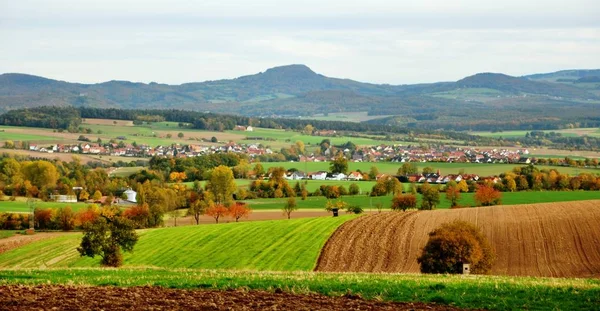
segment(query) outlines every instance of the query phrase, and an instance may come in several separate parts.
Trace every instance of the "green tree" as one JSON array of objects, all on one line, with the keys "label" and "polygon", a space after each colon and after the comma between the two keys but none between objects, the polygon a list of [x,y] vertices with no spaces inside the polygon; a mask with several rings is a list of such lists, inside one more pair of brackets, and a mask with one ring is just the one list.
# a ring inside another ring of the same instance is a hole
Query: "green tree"
[{"label": "green tree", "polygon": [[332,161],[331,161],[330,165],[330,169],[332,173],[336,174],[338,173],[342,173],[346,174],[348,170],[348,162],[346,158],[344,156],[340,155]]},{"label": "green tree", "polygon": [[407,162],[406,162],[402,164],[402,166],[398,169],[397,174],[398,175],[404,175],[402,176],[410,175],[418,173],[418,169],[415,163]]},{"label": "green tree", "polygon": [[376,180],[376,178],[379,173],[379,171],[377,167],[372,165],[369,171],[369,179],[372,180]]},{"label": "green tree", "polygon": [[102,197],[102,192],[101,194],[100,190],[96,190],[93,195],[92,198],[95,201],[99,201]]},{"label": "green tree", "polygon": [[437,204],[441,203],[440,202],[440,198],[438,189],[429,185],[427,182],[422,185],[421,190],[422,195],[421,210],[431,210],[436,208]]},{"label": "green tree", "polygon": [[431,174],[435,172],[433,168],[434,167],[426,166],[428,167],[424,167],[422,171],[423,174]]},{"label": "green tree", "polygon": [[494,253],[486,238],[475,225],[462,221],[455,221],[443,225],[429,234],[429,239],[420,256],[417,260],[420,265],[421,272],[426,273],[461,273],[463,264],[471,264],[471,273],[480,274],[484,274],[490,271],[494,258]]},{"label": "green tree", "polygon": [[105,266],[117,267],[122,265],[123,260],[121,251],[132,252],[134,247],[138,240],[138,237],[135,231],[133,222],[126,218],[119,216],[114,216],[110,218],[102,216],[93,221],[84,225],[84,235],[80,245],[77,249],[81,256],[93,257],[98,256],[102,257],[101,264]]},{"label": "green tree", "polygon": [[211,174],[210,178],[207,184],[207,189],[213,193],[215,200],[217,204],[229,205],[231,203],[233,194],[237,188],[231,168],[223,165],[220,165],[213,170]]},{"label": "green tree", "polygon": [[353,183],[349,185],[349,195],[355,195],[359,194],[360,190],[360,189],[358,185],[359,184]]},{"label": "green tree", "polygon": [[288,219],[292,218],[291,217],[291,213],[296,210],[298,209],[295,197],[290,197],[282,209],[285,214],[286,214]]},{"label": "green tree", "polygon": [[184,137],[184,134],[181,132],[178,133],[178,138],[180,138],[180,139]]},{"label": "green tree", "polygon": [[204,214],[208,209],[213,207],[215,204],[213,200],[213,196],[210,191],[206,191],[202,194],[202,198],[197,200],[190,204],[187,214],[193,216],[195,221],[198,226],[200,220],[200,216]]},{"label": "green tree", "polygon": [[265,172],[264,168],[260,162],[259,162],[255,164],[253,169],[256,177],[258,178],[262,177],[265,173]]}]

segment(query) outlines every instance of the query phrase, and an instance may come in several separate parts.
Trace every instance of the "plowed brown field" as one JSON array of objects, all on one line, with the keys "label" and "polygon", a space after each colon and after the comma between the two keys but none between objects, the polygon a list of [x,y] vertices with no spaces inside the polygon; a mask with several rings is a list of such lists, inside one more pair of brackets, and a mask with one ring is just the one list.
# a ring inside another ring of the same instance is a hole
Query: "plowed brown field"
[{"label": "plowed brown field", "polygon": [[402,303],[371,301],[363,300],[356,296],[348,295],[344,297],[328,297],[316,294],[295,294],[278,291],[274,292],[231,290],[227,291],[170,289],[158,287],[131,287],[127,288],[109,287],[40,286],[0,286],[0,310],[7,310],[393,310],[457,311],[461,309],[455,307],[417,302],[413,303]]},{"label": "plowed brown field", "polygon": [[497,257],[490,274],[499,275],[563,277],[600,277],[600,201],[587,201],[487,207],[414,212],[391,212],[361,217],[347,222],[338,228],[330,238],[323,249],[316,267],[316,271],[373,272],[388,272],[419,273],[417,258],[427,241],[429,233],[443,223],[458,219],[468,221],[477,225],[487,237],[495,251]]}]

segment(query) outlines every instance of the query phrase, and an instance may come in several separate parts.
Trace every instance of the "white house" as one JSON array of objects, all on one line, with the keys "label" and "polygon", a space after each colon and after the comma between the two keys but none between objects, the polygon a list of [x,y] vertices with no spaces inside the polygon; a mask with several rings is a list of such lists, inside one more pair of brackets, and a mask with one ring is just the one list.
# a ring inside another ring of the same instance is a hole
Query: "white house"
[{"label": "white house", "polygon": [[253,127],[252,126],[248,126],[245,131],[252,132],[253,131]]},{"label": "white house", "polygon": [[359,181],[359,180],[363,180],[363,175],[361,173],[357,172],[351,172],[347,177],[348,180]]},{"label": "white house", "polygon": [[347,177],[348,176],[343,173],[339,173],[337,174],[332,174],[331,177],[328,177],[325,179],[330,180],[343,180],[347,178]]},{"label": "white house", "polygon": [[319,171],[319,172],[311,174],[309,177],[314,180],[325,180],[327,176],[327,172],[321,171]]}]

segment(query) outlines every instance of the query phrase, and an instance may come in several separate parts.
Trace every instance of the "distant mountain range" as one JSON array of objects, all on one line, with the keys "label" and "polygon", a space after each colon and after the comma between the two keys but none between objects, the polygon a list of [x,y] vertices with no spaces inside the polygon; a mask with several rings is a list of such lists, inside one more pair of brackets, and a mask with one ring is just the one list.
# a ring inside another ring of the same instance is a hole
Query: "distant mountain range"
[{"label": "distant mountain range", "polygon": [[406,85],[373,84],[327,77],[316,73],[305,65],[290,65],[268,69],[262,73],[226,80],[187,83],[178,85],[134,83],[126,81],[112,81],[95,84],[70,83],[24,74],[9,73],[0,75],[0,111],[19,108],[49,105],[60,106],[80,106],[130,108],[173,108],[253,116],[316,117],[325,113],[363,112],[382,118],[369,121],[420,127],[466,129],[496,128],[502,123],[513,122],[515,128],[525,127],[536,128],[535,124],[542,122],[559,123],[600,120],[600,70],[571,70],[517,77],[496,73],[481,73],[453,82]]}]

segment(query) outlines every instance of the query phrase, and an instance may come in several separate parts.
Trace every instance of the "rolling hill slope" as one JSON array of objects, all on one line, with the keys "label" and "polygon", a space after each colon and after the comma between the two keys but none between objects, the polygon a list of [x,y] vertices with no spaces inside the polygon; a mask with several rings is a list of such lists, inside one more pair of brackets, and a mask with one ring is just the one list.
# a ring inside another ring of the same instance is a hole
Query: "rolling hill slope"
[{"label": "rolling hill slope", "polygon": [[497,275],[563,277],[600,277],[600,201],[584,201],[580,202],[545,203],[528,205],[488,207],[468,209],[439,210],[427,212],[413,212],[382,214],[359,218],[344,224],[334,233],[325,246],[317,264],[317,271],[419,273],[417,259],[428,239],[428,234],[443,223],[458,219],[468,221],[477,225],[487,237],[496,253],[497,258],[490,274]]},{"label": "rolling hill slope", "polygon": [[[240,269],[286,271],[302,270],[309,271],[313,269],[321,249],[327,239],[338,226],[354,216],[344,216],[336,218],[330,217],[296,219],[283,221],[266,221],[151,229],[143,231],[133,254],[125,254],[124,267],[152,267],[223,269]],[[80,267],[90,267],[99,266],[99,258],[80,257],[76,250],[81,238],[81,234],[71,234],[36,242],[0,254],[0,268]]]}]

